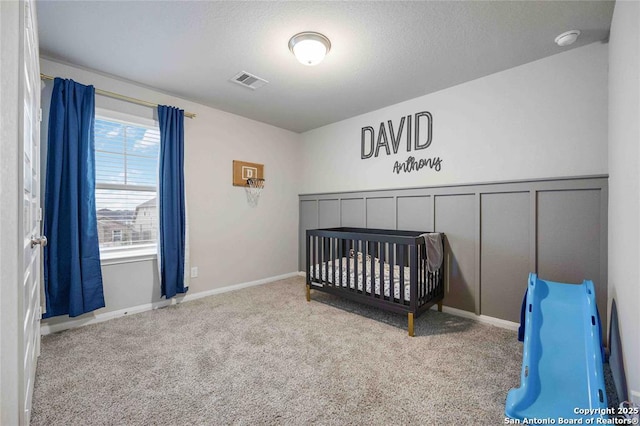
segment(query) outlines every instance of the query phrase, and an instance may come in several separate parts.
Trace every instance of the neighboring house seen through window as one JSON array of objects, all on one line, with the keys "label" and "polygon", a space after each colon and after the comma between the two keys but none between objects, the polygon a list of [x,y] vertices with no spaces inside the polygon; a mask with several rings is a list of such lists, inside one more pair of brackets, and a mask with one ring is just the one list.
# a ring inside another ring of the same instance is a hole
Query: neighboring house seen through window
[{"label": "neighboring house seen through window", "polygon": [[100,248],[102,253],[134,248],[151,248],[156,245],[158,221],[157,204],[157,174],[160,136],[158,127],[125,122],[103,117],[97,114],[95,124],[96,196],[96,203]]}]

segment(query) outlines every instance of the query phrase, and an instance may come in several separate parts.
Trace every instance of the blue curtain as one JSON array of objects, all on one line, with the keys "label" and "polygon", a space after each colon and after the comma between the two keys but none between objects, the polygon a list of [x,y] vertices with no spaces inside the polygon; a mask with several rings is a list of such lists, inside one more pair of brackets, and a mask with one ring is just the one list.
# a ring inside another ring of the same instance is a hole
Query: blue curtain
[{"label": "blue curtain", "polygon": [[45,318],[67,314],[74,317],[105,306],[100,263],[95,194],[94,114],[95,92],[93,86],[85,86],[70,80],[55,78],[52,96],[49,121],[44,220],[44,233],[50,242],[44,249],[44,279],[46,302]]},{"label": "blue curtain", "polygon": [[159,178],[159,264],[162,295],[168,299],[173,297],[178,293],[186,293],[184,277],[185,273],[185,241],[186,229],[185,216],[184,155],[184,111],[174,107],[158,105],[158,112],[160,135]]}]

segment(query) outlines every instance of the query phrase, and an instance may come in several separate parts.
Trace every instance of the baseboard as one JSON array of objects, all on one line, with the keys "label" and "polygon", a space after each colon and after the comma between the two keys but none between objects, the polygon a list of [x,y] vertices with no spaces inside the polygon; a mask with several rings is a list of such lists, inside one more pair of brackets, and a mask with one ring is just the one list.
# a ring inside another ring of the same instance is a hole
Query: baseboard
[{"label": "baseboard", "polygon": [[196,293],[188,293],[184,296],[180,296],[170,299],[136,306],[124,309],[96,314],[90,318],[74,319],[54,324],[42,324],[40,328],[41,335],[45,335],[83,326],[102,322],[117,318],[160,308],[171,305],[183,303],[214,295],[265,284],[300,275],[298,271],[257,280]]},{"label": "baseboard", "polygon": [[[520,324],[514,322],[493,317],[485,315],[476,315],[475,313],[451,307],[443,306],[442,309],[443,312],[462,317],[475,320],[479,322],[510,330],[517,331],[520,325]],[[437,309],[437,306],[433,305],[432,309]]]},{"label": "baseboard", "polygon": [[254,281],[242,283],[197,293],[188,294],[181,299],[178,303],[186,302],[213,295],[220,294],[245,288],[265,284],[276,281],[293,277],[298,276],[298,272],[292,272],[286,274],[270,277]]}]

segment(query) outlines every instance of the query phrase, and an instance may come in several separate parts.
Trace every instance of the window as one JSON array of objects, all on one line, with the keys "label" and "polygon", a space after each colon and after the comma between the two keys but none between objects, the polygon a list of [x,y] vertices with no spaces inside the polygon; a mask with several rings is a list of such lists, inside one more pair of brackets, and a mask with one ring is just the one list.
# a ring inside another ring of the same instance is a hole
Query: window
[{"label": "window", "polygon": [[153,248],[157,241],[158,214],[157,209],[157,176],[160,135],[157,125],[147,124],[136,124],[104,117],[97,114],[95,122],[96,197],[96,203],[99,239],[101,252],[115,252],[133,248]]}]

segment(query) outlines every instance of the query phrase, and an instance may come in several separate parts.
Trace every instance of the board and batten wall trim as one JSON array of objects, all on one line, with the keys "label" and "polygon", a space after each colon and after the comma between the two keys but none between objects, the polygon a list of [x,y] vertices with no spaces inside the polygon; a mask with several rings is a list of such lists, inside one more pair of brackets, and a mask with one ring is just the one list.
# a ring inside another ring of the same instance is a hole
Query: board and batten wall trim
[{"label": "board and batten wall trim", "polygon": [[519,312],[529,272],[536,272],[543,278],[556,281],[578,283],[591,278],[596,286],[598,304],[606,331],[607,283],[607,227],[608,175],[593,176],[556,178],[410,188],[342,192],[299,195],[299,270],[304,271],[305,230],[310,229],[346,226],[444,232],[446,236],[446,256],[447,268],[445,306],[519,323]]}]

